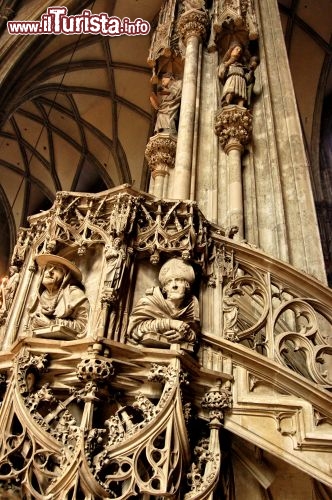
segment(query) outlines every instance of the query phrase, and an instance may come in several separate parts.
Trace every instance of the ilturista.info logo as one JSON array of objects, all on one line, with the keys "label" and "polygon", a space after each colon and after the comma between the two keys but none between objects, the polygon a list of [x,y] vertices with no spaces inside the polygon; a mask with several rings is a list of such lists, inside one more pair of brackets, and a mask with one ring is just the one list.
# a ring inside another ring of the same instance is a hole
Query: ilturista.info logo
[{"label": "ilturista.info logo", "polygon": [[61,6],[54,6],[49,8],[41,17],[40,21],[7,21],[7,28],[10,35],[39,35],[43,34],[56,35],[63,34],[67,35],[78,34],[88,34],[108,36],[112,37],[125,35],[129,36],[146,35],[150,32],[151,27],[148,21],[138,18],[132,21],[126,17],[121,19],[115,16],[108,16],[106,12],[95,14],[86,8],[80,15],[68,15],[68,8]]}]

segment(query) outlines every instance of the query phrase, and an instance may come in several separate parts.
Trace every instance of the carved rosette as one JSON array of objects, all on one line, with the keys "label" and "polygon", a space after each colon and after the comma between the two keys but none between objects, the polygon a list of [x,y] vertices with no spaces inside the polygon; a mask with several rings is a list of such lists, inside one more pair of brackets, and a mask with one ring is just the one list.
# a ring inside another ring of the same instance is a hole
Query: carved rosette
[{"label": "carved rosette", "polygon": [[[111,361],[95,353],[91,353],[91,355],[88,355],[84,358],[81,361],[77,366],[76,372],[79,380],[84,382],[105,383],[112,377],[114,373],[114,369],[113,365]],[[98,349],[99,345],[95,348]]]},{"label": "carved rosette", "polygon": [[184,44],[186,45],[190,37],[194,37],[199,38],[202,40],[205,38],[207,31],[209,20],[207,13],[204,11],[193,9],[182,14],[179,20],[178,26],[178,30],[181,38]]},{"label": "carved rosette", "polygon": [[175,161],[176,147],[177,142],[176,138],[170,135],[166,134],[156,134],[150,138],[145,151],[145,156],[147,160],[152,173],[153,179],[157,176],[167,176],[169,168],[174,168]]},{"label": "carved rosette", "polygon": [[237,149],[242,152],[245,145],[246,145],[250,142],[252,133],[252,115],[250,111],[240,106],[232,105],[221,109],[218,112],[215,119],[215,132],[219,139],[219,141],[226,154],[233,149]]}]

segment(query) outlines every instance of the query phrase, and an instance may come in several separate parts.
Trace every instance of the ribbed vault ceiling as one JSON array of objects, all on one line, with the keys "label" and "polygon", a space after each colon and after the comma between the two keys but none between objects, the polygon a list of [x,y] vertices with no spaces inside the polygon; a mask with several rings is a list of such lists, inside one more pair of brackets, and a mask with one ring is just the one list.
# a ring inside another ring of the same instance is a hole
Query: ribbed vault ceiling
[{"label": "ribbed vault ceiling", "polygon": [[[134,183],[136,188],[146,188],[148,176],[144,158],[144,149],[151,132],[152,117],[149,100],[151,71],[146,62],[150,40],[150,36],[122,37],[106,37],[89,35],[61,36],[17,37],[34,40],[25,41],[24,52],[14,61],[6,61],[10,66],[2,87],[2,124],[0,130],[0,215],[3,231],[0,259],[0,273],[4,269],[19,226],[26,224],[27,216],[52,205],[57,190],[89,191],[96,192],[124,183]],[[305,132],[308,144],[312,141],[313,122],[317,117],[317,99],[321,101],[330,90],[331,41],[332,0],[280,0],[280,10]],[[87,7],[96,13],[103,12],[119,17],[142,18],[154,23],[162,0],[97,0],[93,2],[76,2],[76,13]],[[28,1],[17,2],[16,19],[33,18],[38,8],[42,12],[50,2]],[[3,45],[12,42],[4,30],[2,37]],[[322,82],[322,69],[326,78]]]}]

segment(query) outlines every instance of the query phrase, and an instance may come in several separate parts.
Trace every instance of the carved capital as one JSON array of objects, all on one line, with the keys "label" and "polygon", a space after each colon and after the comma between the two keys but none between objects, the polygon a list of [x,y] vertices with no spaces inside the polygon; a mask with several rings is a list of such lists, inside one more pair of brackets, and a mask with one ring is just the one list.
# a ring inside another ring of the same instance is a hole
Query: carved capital
[{"label": "carved capital", "polygon": [[202,40],[205,38],[209,21],[207,13],[204,11],[193,9],[188,11],[181,15],[178,26],[178,31],[183,42],[186,45],[190,37],[196,37]]},{"label": "carved capital", "polygon": [[215,120],[215,132],[219,139],[221,146],[227,155],[232,150],[238,150],[242,152],[245,145],[248,144],[251,139],[252,129],[252,116],[249,110],[243,107],[235,105],[223,107],[217,114]]},{"label": "carved capital", "polygon": [[155,177],[158,175],[166,176],[168,173],[168,169],[174,167],[175,163],[176,146],[177,142],[176,138],[168,134],[156,134],[150,138],[145,151],[145,155],[152,173],[152,176]]}]

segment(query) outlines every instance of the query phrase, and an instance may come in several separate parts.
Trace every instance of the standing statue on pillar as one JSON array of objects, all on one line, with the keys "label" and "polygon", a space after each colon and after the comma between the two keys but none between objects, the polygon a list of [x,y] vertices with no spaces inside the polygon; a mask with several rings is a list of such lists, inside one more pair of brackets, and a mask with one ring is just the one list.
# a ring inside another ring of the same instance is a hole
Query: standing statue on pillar
[{"label": "standing statue on pillar", "polygon": [[155,110],[158,112],[154,130],[154,134],[161,133],[169,133],[173,135],[177,135],[177,125],[179,110],[181,99],[181,93],[182,83],[180,80],[176,80],[172,73],[165,73],[162,77],[161,85],[158,89],[157,94],[153,92],[150,97],[150,101]]},{"label": "standing statue on pillar", "polygon": [[227,51],[218,69],[218,76],[223,86],[221,98],[221,105],[225,106],[233,104],[243,107],[246,107],[248,103],[248,87],[254,80],[254,71],[256,67],[253,62],[251,69],[247,67],[243,48],[240,43],[234,43]]}]

